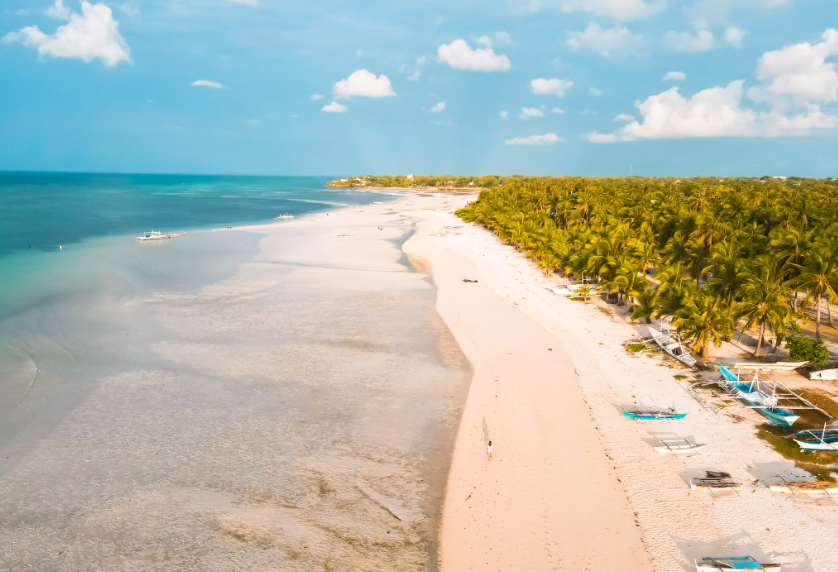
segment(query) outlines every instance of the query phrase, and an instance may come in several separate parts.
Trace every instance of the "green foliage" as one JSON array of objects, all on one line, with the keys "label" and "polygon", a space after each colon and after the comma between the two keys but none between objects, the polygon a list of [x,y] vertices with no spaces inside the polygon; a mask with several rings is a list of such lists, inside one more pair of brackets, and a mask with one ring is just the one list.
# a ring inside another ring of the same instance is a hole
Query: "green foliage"
[{"label": "green foliage", "polygon": [[[821,300],[838,302],[838,182],[808,179],[716,179],[537,177],[465,178],[484,188],[477,200],[456,213],[465,221],[480,223],[536,262],[545,274],[558,272],[573,278],[595,280],[593,288],[613,303],[628,303],[635,319],[671,317],[675,326],[704,354],[739,328],[757,328],[759,353],[767,330],[781,341],[795,317],[802,315],[794,294],[804,293],[804,305],[815,309],[820,328]],[[457,178],[414,178],[415,183],[463,182]]]},{"label": "green foliage", "polygon": [[829,359],[829,353],[823,341],[821,340],[809,338],[797,335],[790,335],[786,340],[786,345],[790,353],[790,359],[798,361],[807,361],[817,364],[825,364]]}]

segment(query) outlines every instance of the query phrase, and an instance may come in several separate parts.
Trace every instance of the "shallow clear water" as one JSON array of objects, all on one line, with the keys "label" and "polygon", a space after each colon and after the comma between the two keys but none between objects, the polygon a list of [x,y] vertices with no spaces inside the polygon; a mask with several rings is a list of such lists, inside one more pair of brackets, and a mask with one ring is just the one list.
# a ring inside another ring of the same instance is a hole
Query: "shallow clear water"
[{"label": "shallow clear water", "polygon": [[[324,188],[322,179],[69,176],[66,186],[50,176],[1,176],[3,221],[11,226],[39,211],[44,232],[4,233],[0,266],[0,570],[203,570],[279,570],[434,571],[435,531],[451,449],[469,377],[468,365],[435,310],[435,290],[427,277],[412,270],[398,248],[412,230],[411,222],[395,213],[379,215],[343,236],[305,224],[280,226],[277,236],[212,228],[268,220],[280,212],[333,211],[336,203],[361,205],[387,197]],[[133,238],[151,225],[164,230],[189,230],[185,236],[158,243],[140,243]],[[366,258],[333,256],[368,232]],[[33,206],[24,196],[53,198]],[[63,203],[63,212],[45,205]],[[123,198],[110,202],[108,192]]]}]

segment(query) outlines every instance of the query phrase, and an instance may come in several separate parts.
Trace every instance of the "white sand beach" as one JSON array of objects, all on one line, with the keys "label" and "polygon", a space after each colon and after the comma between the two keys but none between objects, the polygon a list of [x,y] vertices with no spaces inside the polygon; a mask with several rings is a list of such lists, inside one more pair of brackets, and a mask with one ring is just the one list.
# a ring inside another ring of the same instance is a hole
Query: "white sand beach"
[{"label": "white sand beach", "polygon": [[[838,522],[838,503],[786,497],[768,491],[767,485],[802,476],[802,472],[754,435],[758,414],[737,407],[718,413],[673,375],[690,373],[662,357],[631,356],[623,347],[624,341],[645,335],[645,328],[614,320],[606,307],[556,297],[547,287],[557,285],[557,278],[545,278],[535,265],[487,231],[459,220],[451,211],[469,199],[437,197],[415,201],[434,205],[434,211],[417,210],[422,221],[406,249],[429,260],[439,292],[438,309],[476,369],[451,465],[441,532],[441,568],[443,572],[465,570],[606,570],[667,572],[693,569],[693,558],[747,554],[782,563],[784,571],[819,572],[838,570],[838,546],[831,539]],[[746,483],[741,493],[720,497],[689,489],[689,478],[703,476],[705,470],[725,471]],[[674,407],[689,414],[683,421],[643,423],[625,419],[618,409],[628,406]],[[707,445],[696,457],[674,458],[656,453],[651,447],[659,438],[685,437]],[[495,459],[486,461],[484,439],[495,441]],[[478,280],[477,284],[461,282],[462,278]]]}]

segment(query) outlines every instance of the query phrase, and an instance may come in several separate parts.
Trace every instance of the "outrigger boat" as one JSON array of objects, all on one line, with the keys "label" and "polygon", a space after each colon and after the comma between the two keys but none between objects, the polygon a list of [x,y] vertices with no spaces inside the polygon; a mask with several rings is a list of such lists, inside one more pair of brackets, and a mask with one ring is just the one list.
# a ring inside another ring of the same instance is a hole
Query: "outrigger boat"
[{"label": "outrigger boat", "polygon": [[769,491],[788,494],[823,495],[834,495],[838,494],[838,484],[824,481],[809,481],[811,482],[789,483],[785,483],[769,486]]},{"label": "outrigger boat", "polygon": [[688,413],[679,413],[674,411],[674,409],[673,409],[663,411],[659,410],[623,410],[622,414],[627,417],[634,420],[677,420],[685,418]]},{"label": "outrigger boat", "polygon": [[730,474],[726,472],[716,471],[706,471],[706,477],[694,478],[690,479],[690,486],[692,490],[704,489],[713,492],[737,492],[742,489],[743,485],[742,481],[731,478]]},{"label": "outrigger boat", "polygon": [[296,218],[293,214],[289,213],[283,213],[274,218],[276,219],[274,220],[288,220]]},{"label": "outrigger boat", "polygon": [[[729,392],[746,403],[768,419],[772,423],[785,426],[792,426],[801,416],[778,406],[780,397],[777,394],[777,384],[773,382],[773,387],[769,389],[766,382],[759,381],[756,371],[750,382],[741,381],[738,375],[733,373],[724,366],[718,366]],[[795,393],[791,395],[798,397]]]},{"label": "outrigger boat", "polygon": [[797,432],[793,436],[795,442],[799,445],[801,449],[808,451],[838,451],[838,425],[825,423],[822,431],[806,430]]},{"label": "outrigger boat", "polygon": [[697,360],[683,347],[683,343],[677,335],[673,333],[660,331],[650,326],[648,329],[651,337],[663,351],[683,364],[689,367],[695,366]]},{"label": "outrigger boat", "polygon": [[696,572],[717,572],[720,570],[744,570],[762,572],[781,572],[781,564],[760,562],[751,556],[736,556],[734,557],[705,557],[700,560],[695,560]]},{"label": "outrigger boat", "polygon": [[655,451],[661,454],[668,454],[676,456],[689,456],[694,454],[705,447],[705,444],[700,444],[692,443],[685,439],[680,438],[678,439],[660,439],[659,444],[653,447]]},{"label": "outrigger boat", "polygon": [[175,237],[182,236],[187,232],[167,233],[152,230],[144,232],[141,236],[137,237],[137,240],[144,241],[157,241],[166,239],[170,239]]}]

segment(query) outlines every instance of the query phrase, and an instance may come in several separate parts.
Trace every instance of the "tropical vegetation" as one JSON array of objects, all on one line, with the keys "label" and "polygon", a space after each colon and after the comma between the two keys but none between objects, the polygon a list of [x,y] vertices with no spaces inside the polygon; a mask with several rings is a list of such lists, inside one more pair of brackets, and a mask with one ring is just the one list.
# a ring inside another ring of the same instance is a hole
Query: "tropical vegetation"
[{"label": "tropical vegetation", "polygon": [[[799,319],[814,318],[816,339],[820,340],[822,315],[832,324],[831,305],[838,300],[838,180],[754,178],[699,178],[679,180],[672,178],[497,177],[487,181],[478,199],[456,213],[465,221],[480,223],[533,259],[545,274],[560,273],[574,280],[590,282],[608,302],[628,305],[637,320],[665,319],[693,344],[696,352],[707,357],[713,347],[747,331],[754,337],[757,357],[772,336],[774,351]],[[481,179],[468,176],[467,182]]]}]

